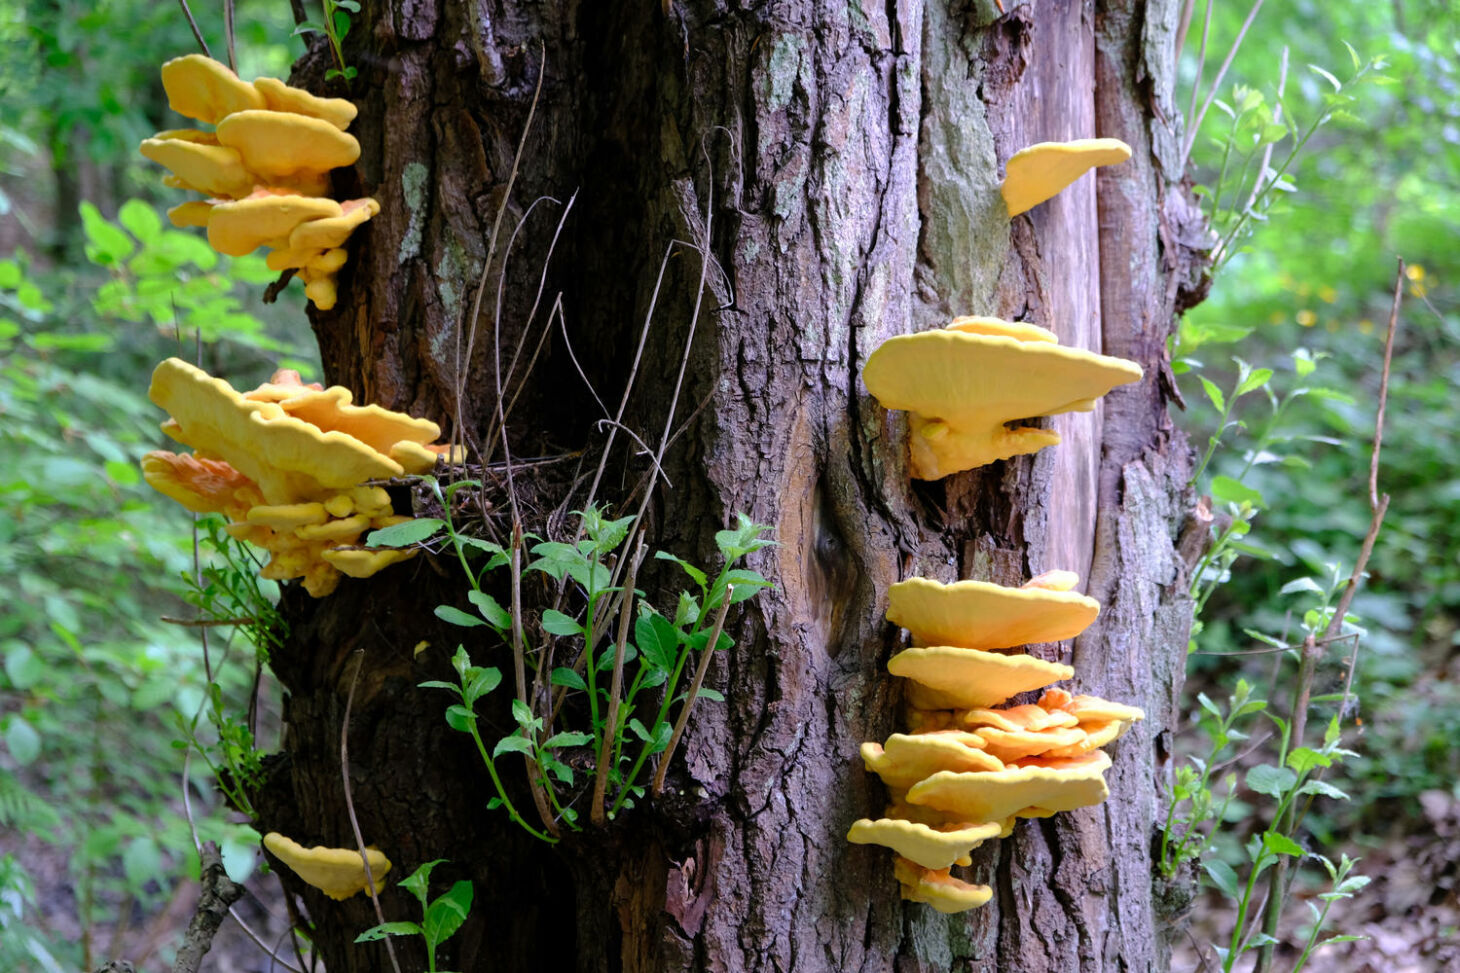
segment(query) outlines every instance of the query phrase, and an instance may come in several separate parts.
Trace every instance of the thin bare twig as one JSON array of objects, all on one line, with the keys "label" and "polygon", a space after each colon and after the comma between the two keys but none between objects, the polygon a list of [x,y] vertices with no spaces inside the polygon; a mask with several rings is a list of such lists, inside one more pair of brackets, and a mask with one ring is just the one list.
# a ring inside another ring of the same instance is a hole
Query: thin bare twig
[{"label": "thin bare twig", "polygon": [[187,0],[178,0],[181,8],[191,28],[193,34],[202,49],[205,56],[211,58],[211,52],[207,44],[191,11]]},{"label": "thin bare twig", "polygon": [[237,69],[234,17],[234,0],[224,0],[224,17],[226,48],[229,68],[236,73]]},{"label": "thin bare twig", "polygon": [[253,618],[208,619],[185,619],[164,615],[159,616],[159,620],[165,623],[179,626],[205,628],[224,626],[245,626],[257,624],[259,619]]},{"label": "thin bare twig", "polygon": [[[340,753],[343,793],[348,816],[367,879],[367,888],[379,923],[383,925],[386,921],[378,896],[378,892],[352,798],[349,775],[348,736],[352,706],[359,675],[364,661],[364,649],[357,649],[354,654],[357,662],[349,687],[341,731]],[[390,936],[384,940],[394,973],[402,973]]]},{"label": "thin bare twig", "polygon": [[700,690],[711,659],[716,649],[731,603],[734,586],[727,584],[723,602],[696,669],[692,682],[669,741],[662,756],[654,778],[651,794],[657,798],[662,792],[668,767],[686,726],[689,715]]},{"label": "thin bare twig", "polygon": [[590,813],[592,823],[601,826],[605,824],[605,797],[615,739],[619,731],[617,722],[622,688],[624,660],[633,616],[634,587],[640,565],[647,548],[642,541],[642,528],[632,547],[633,552],[625,577],[622,598],[617,608],[619,624],[603,738],[598,757]]},{"label": "thin bare twig", "polygon": [[[1386,337],[1368,479],[1371,520],[1353,568],[1323,633],[1323,641],[1332,641],[1340,635],[1346,615],[1363,577],[1390,502],[1389,494],[1378,494],[1377,480],[1394,340],[1402,301],[1405,264],[1401,257],[1397,264],[1393,302]],[[1325,652],[1316,633],[1310,633],[1303,643],[1292,706],[1290,748],[1302,747],[1317,665]],[[1262,929],[1274,941],[1280,921],[1285,889],[1288,884],[1289,857],[1281,855],[1268,876],[1269,896]],[[1268,973],[1272,968],[1274,950],[1272,942],[1260,948],[1253,973]],[[1284,834],[1292,831],[1297,811],[1295,802],[1290,804],[1277,826]],[[1358,643],[1350,657],[1344,702],[1346,706],[1357,659]]]},{"label": "thin bare twig", "polygon": [[1180,169],[1184,169],[1197,133],[1206,114],[1252,23],[1265,0],[1255,0],[1216,75],[1200,110],[1194,119],[1189,119],[1190,125],[1182,149]]}]

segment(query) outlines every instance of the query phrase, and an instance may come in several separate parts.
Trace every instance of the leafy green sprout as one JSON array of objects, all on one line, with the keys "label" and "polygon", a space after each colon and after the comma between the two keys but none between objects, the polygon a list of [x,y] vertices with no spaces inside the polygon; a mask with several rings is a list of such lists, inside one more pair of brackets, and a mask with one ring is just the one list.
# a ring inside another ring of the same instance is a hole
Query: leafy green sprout
[{"label": "leafy green sprout", "polygon": [[[1268,505],[1262,493],[1248,481],[1256,465],[1277,462],[1300,469],[1308,463],[1299,455],[1278,456],[1273,449],[1292,442],[1335,444],[1332,439],[1289,432],[1292,412],[1298,401],[1309,398],[1352,404],[1355,400],[1345,392],[1316,384],[1311,379],[1324,356],[1300,347],[1291,354],[1295,385],[1280,398],[1272,389],[1273,368],[1254,368],[1240,358],[1232,359],[1238,370],[1231,391],[1226,393],[1205,375],[1198,376],[1207,399],[1218,414],[1206,450],[1190,482],[1198,485],[1229,431],[1247,431],[1248,423],[1233,417],[1239,400],[1261,391],[1272,410],[1245,451],[1244,463],[1234,475],[1213,475],[1207,485],[1213,499],[1223,507],[1225,515],[1218,524],[1211,544],[1192,572],[1190,591],[1196,606],[1190,649],[1195,651],[1195,639],[1202,629],[1201,617],[1211,596],[1229,576],[1232,565],[1242,556],[1271,559],[1273,553],[1247,539],[1256,518]],[[1196,364],[1189,359],[1183,359],[1188,370]]]},{"label": "leafy green sprout", "polygon": [[[458,683],[428,682],[423,686],[457,692],[459,700],[446,711],[449,725],[472,736],[497,792],[491,803],[539,839],[552,840],[554,835],[530,825],[508,797],[496,761],[506,753],[522,753],[540,810],[552,815],[543,825],[551,833],[559,821],[578,831],[580,813],[562,799],[560,788],[577,786],[577,772],[560,751],[589,745],[594,755],[592,818],[601,825],[646,793],[641,777],[651,757],[661,755],[656,790],[696,699],[723,700],[719,693],[701,686],[711,651],[727,649],[734,642],[722,632],[726,610],[770,585],[758,572],[736,566],[743,558],[773,542],[761,536],[769,529],[738,514],[736,526],[716,533],[716,542],[724,562],[715,577],[677,556],[657,551],[655,558],[676,563],[692,582],[695,590],[681,592],[672,617],[658,612],[633,585],[644,551],[633,531],[636,517],[610,519],[596,506],[577,512],[580,530],[574,543],[546,541],[521,533],[508,548],[461,532],[449,517],[458,491],[479,486],[475,480],[447,485],[425,478],[446,516],[419,519],[371,533],[365,542],[373,547],[425,544],[442,537],[455,555],[470,589],[466,596],[475,613],[450,605],[436,606],[436,617],[463,628],[488,628],[514,649],[515,697],[510,708],[517,729],[488,746],[477,729],[475,704],[504,681],[499,668],[473,666],[464,646],[453,657]],[[492,571],[505,567],[514,605],[519,605],[522,579],[535,571],[558,585],[556,605],[533,615],[519,609],[516,616],[483,587]],[[569,729],[558,727],[569,693],[587,701],[587,725]],[[658,690],[661,698],[647,726],[636,714],[642,694]],[[700,657],[688,690],[680,689],[693,654]],[[555,665],[560,647],[577,653],[572,665]],[[529,634],[541,633],[538,646],[518,652]],[[528,693],[527,664],[533,668],[532,693]],[[669,721],[675,704],[681,706],[677,721]],[[635,667],[625,689],[624,670]]]},{"label": "leafy green sprout", "polygon": [[[1365,83],[1389,81],[1382,71],[1387,65],[1382,56],[1363,61],[1355,49],[1345,42],[1354,72],[1346,83],[1318,64],[1307,64],[1308,69],[1332,89],[1320,94],[1318,108],[1306,126],[1300,126],[1285,96],[1286,52],[1283,59],[1282,74],[1270,104],[1261,91],[1242,85],[1234,85],[1232,101],[1211,100],[1228,122],[1227,128],[1211,138],[1220,156],[1212,185],[1194,188],[1218,240],[1214,247],[1210,272],[1214,277],[1237,252],[1252,232],[1254,224],[1264,223],[1278,199],[1297,190],[1291,171],[1315,134],[1331,121],[1352,119],[1349,108],[1358,100],[1354,90]],[[1274,164],[1274,155],[1285,142],[1286,150]]]},{"label": "leafy green sprout", "polygon": [[[184,598],[198,610],[200,620],[209,625],[233,625],[255,649],[256,664],[266,664],[271,649],[281,646],[287,629],[260,577],[258,561],[245,545],[228,534],[221,516],[198,517],[199,547],[212,551],[217,559],[194,573],[183,572]],[[262,752],[256,746],[252,729],[236,718],[225,703],[216,671],[207,685],[203,706],[189,718],[180,713],[175,716],[182,739],[174,742],[175,749],[192,749],[203,758],[231,806],[252,817],[251,794],[257,789],[262,773]],[[205,742],[199,734],[199,724],[205,712],[216,736],[214,743]],[[219,666],[226,664],[226,653]]]},{"label": "leafy green sprout", "polygon": [[457,881],[447,892],[428,902],[430,873],[445,859],[438,859],[423,864],[399,883],[419,901],[422,913],[422,922],[398,921],[381,923],[356,936],[355,943],[371,942],[395,936],[421,936],[426,944],[429,973],[447,973],[436,968],[436,952],[438,947],[458,931],[468,916],[473,900],[473,884],[468,880]]},{"label": "leafy green sprout", "polygon": [[359,0],[322,0],[323,22],[306,21],[295,29],[294,34],[313,33],[323,33],[328,40],[336,66],[326,71],[325,80],[340,78],[347,82],[351,81],[359,74],[355,66],[345,64],[342,49],[342,45],[352,26],[351,14],[359,14],[360,8]]}]

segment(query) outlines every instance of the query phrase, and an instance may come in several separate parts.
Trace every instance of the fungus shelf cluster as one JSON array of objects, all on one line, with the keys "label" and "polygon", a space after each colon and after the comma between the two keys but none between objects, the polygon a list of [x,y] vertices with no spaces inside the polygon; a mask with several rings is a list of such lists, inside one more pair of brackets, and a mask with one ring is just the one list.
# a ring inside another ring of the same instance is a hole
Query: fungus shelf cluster
[{"label": "fungus shelf cluster", "polygon": [[370,869],[367,875],[365,860],[358,850],[317,846],[308,848],[277,832],[269,832],[262,838],[265,849],[308,884],[320,890],[332,899],[343,900],[373,887],[378,891],[382,879],[392,867],[390,860],[372,845],[365,850]]},{"label": "fungus shelf cluster", "polygon": [[334,590],[342,574],[364,578],[415,553],[410,550],[367,550],[356,546],[364,532],[411,519],[395,513],[387,490],[369,481],[428,472],[447,447],[432,445],[441,433],[436,423],[370,405],[354,406],[348,389],[301,383],[298,373],[280,369],[269,382],[245,394],[180,359],[170,358],[156,368],[149,391],[150,399],[173,416],[161,429],[194,453],[153,452],[143,458],[144,477],[151,486],[194,512],[225,514],[231,535],[268,550],[272,556],[261,575],[278,580],[301,578],[309,594],[320,598]]},{"label": "fungus shelf cluster", "polygon": [[883,845],[896,851],[894,871],[906,898],[952,914],[985,904],[993,890],[951,876],[951,866],[970,864],[970,852],[988,840],[1009,835],[1017,817],[1041,817],[1100,803],[1108,794],[1103,775],[1112,762],[1099,748],[1117,738],[1144,713],[1137,708],[1048,687],[1036,703],[994,709],[1012,696],[1072,677],[1073,668],[1012,650],[1027,643],[1060,641],[1078,635],[1098,616],[1098,602],[1072,591],[1076,575],[1051,571],[1016,589],[972,580],[946,585],[918,577],[891,586],[888,619],[909,630],[915,645],[890,659],[888,669],[911,682],[907,696],[911,734],[894,734],[883,743],[865,742],[861,750],[866,769],[881,776],[891,798],[882,818],[856,820],[847,835],[851,842]]},{"label": "fungus shelf cluster", "polygon": [[[895,733],[882,744],[865,742],[860,750],[867,770],[880,775],[891,797],[882,818],[856,820],[847,835],[850,842],[885,845],[896,852],[894,872],[906,899],[923,902],[944,913],[960,912],[986,904],[993,890],[950,875],[984,841],[1009,835],[1019,817],[1042,817],[1100,803],[1109,794],[1103,777],[1111,758],[1101,750],[1145,714],[1137,708],[1047,686],[1074,676],[1073,668],[1014,650],[1024,645],[1069,640],[1084,631],[1098,616],[1099,603],[1072,590],[1079,578],[1071,572],[1048,572],[1015,589],[969,580],[946,585],[920,577],[892,585],[887,619],[909,630],[914,645],[888,661],[889,672],[907,679],[908,733]],[[1060,443],[1054,431],[1013,423],[1073,411],[1087,411],[1112,388],[1142,379],[1143,369],[1136,363],[1059,345],[1055,333],[1039,326],[987,317],[959,317],[943,328],[888,339],[870,355],[862,373],[865,385],[885,408],[909,411],[909,475],[932,480]],[[1122,162],[1130,157],[1130,147],[1113,138],[1033,145],[1009,159],[1001,193],[1011,219],[1054,196],[1094,166]],[[1004,706],[1014,695],[1045,689],[1035,703]]]},{"label": "fungus shelf cluster", "polygon": [[226,66],[196,53],[165,62],[160,74],[173,111],[214,126],[214,131],[187,129],[162,131],[141,143],[141,154],[171,170],[167,185],[202,193],[208,199],[185,202],[168,211],[173,225],[206,227],[209,244],[223,255],[242,256],[260,247],[270,248],[266,263],[273,270],[295,270],[306,283],[306,297],[323,311],[336,303],[336,275],[347,259],[344,244],[354,230],[381,210],[372,197],[339,202],[328,197],[331,169],[354,164],[360,154],[359,142],[345,131],[358,111],[347,99],[318,97],[269,77],[246,83]]}]

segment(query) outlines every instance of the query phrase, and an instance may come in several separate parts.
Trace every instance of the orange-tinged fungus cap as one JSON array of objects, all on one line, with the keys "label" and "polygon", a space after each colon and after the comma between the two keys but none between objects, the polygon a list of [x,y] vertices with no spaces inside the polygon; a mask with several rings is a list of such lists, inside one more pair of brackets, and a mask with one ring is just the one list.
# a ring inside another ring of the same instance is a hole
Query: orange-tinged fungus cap
[{"label": "orange-tinged fungus cap", "polygon": [[198,227],[206,227],[213,204],[208,202],[200,201],[188,201],[168,209],[168,217],[172,225],[179,228]]},{"label": "orange-tinged fungus cap", "polygon": [[1110,766],[1110,758],[1100,750],[1080,758],[1040,763],[1040,758],[1032,758],[1018,766],[990,772],[940,772],[912,786],[906,796],[908,803],[925,805],[973,821],[1001,820],[1031,807],[1058,812],[1099,804],[1109,795],[1102,773]]},{"label": "orange-tinged fungus cap", "polygon": [[959,823],[936,826],[890,818],[860,819],[851,826],[846,838],[852,843],[881,845],[892,849],[899,855],[925,868],[944,869],[966,860],[969,852],[989,839],[998,837],[1002,829],[1001,823]]},{"label": "orange-tinged fungus cap", "polygon": [[261,246],[274,246],[287,239],[292,231],[302,223],[339,215],[340,205],[331,199],[293,195],[280,195],[264,191],[236,201],[217,203],[210,213],[207,226],[209,244],[220,253],[232,256],[246,255]]},{"label": "orange-tinged fungus cap", "polygon": [[140,150],[145,157],[170,169],[182,187],[214,197],[233,199],[244,197],[253,191],[256,181],[254,175],[246,169],[238,152],[229,147],[173,138],[148,138],[141,143]]},{"label": "orange-tinged fungus cap", "polygon": [[992,706],[1019,693],[1039,688],[1073,676],[1073,669],[1066,665],[1050,662],[1028,655],[1011,655],[945,646],[932,646],[904,650],[888,661],[889,672],[914,681],[907,694],[909,704],[919,709],[964,709]]},{"label": "orange-tinged fungus cap", "polygon": [[943,645],[974,649],[1010,648],[1037,642],[1054,642],[1072,638],[1089,626],[1098,615],[1101,606],[1093,599],[1074,592],[1025,587],[1015,589],[982,581],[962,581],[946,585],[928,578],[911,578],[890,586],[887,619],[909,630],[915,642],[922,645]]},{"label": "orange-tinged fungus cap", "polygon": [[[391,411],[373,404],[359,406],[352,404],[353,394],[341,385],[323,389],[309,389],[301,386],[296,394],[276,400],[285,414],[320,428],[344,433],[381,453],[387,454],[400,443],[427,444],[439,437],[440,429],[436,422]],[[437,455],[432,453],[431,462],[433,466]]]},{"label": "orange-tinged fungus cap", "polygon": [[254,483],[226,462],[164,451],[153,451],[144,456],[141,464],[144,478],[149,485],[191,511],[198,513],[227,513],[231,517],[247,506],[246,500],[240,502],[240,495],[255,492]]},{"label": "orange-tinged fungus cap", "polygon": [[292,531],[305,526],[323,524],[329,519],[323,504],[317,502],[303,502],[294,504],[276,505],[261,505],[251,508],[246,516],[246,523],[264,526],[277,531]]},{"label": "orange-tinged fungus cap", "polygon": [[346,129],[357,115],[357,107],[347,100],[339,98],[322,98],[277,79],[264,77],[253,80],[253,86],[263,98],[265,104],[251,107],[265,107],[272,111],[298,114],[324,120],[340,130]]},{"label": "orange-tinged fungus cap", "polygon": [[291,839],[277,832],[270,832],[263,837],[264,847],[308,884],[322,891],[332,899],[343,900],[369,888],[373,883],[378,892],[382,878],[390,871],[391,863],[383,853],[372,847],[366,848],[371,878],[367,878],[365,865],[358,850],[350,849],[315,847],[306,849]]},{"label": "orange-tinged fungus cap", "polygon": [[307,268],[301,272],[301,277],[306,281],[305,294],[308,300],[320,310],[331,310],[337,302],[338,295],[336,282],[334,274],[319,274]]},{"label": "orange-tinged fungus cap", "polygon": [[987,752],[1007,764],[1032,756],[1044,755],[1051,751],[1079,747],[1086,743],[1087,733],[1078,727],[1053,727],[1042,730],[1006,730],[993,727],[983,727],[978,732],[987,742]]},{"label": "orange-tinged fungus cap", "polygon": [[1037,450],[1060,441],[1056,432],[1032,427],[1007,428],[1007,422],[1093,408],[1094,400],[1116,386],[1139,380],[1143,371],[1135,363],[1038,340],[946,328],[889,338],[870,355],[862,375],[867,388],[885,408],[910,411],[910,473],[916,478],[933,479]]},{"label": "orange-tinged fungus cap", "polygon": [[218,123],[217,136],[221,144],[236,149],[242,157],[247,168],[274,181],[286,181],[298,175],[314,176],[338,167],[351,165],[359,158],[360,148],[357,140],[323,119],[285,112],[262,110],[250,110],[232,113]]},{"label": "orange-tinged fungus cap", "polygon": [[1045,142],[1027,147],[1010,158],[1006,165],[1006,175],[1000,189],[1011,217],[1024,212],[1056,195],[1093,167],[1120,163],[1130,158],[1131,148],[1118,139],[1102,138],[1059,142]]},{"label": "orange-tinged fungus cap", "polygon": [[1046,729],[1075,727],[1079,722],[1072,714],[1059,710],[1049,710],[1038,704],[1025,704],[1002,709],[984,708],[972,708],[963,713],[962,723],[980,733],[983,727],[995,728],[1007,731],[1041,731]]},{"label": "orange-tinged fungus cap", "polygon": [[416,553],[414,549],[402,550],[396,549],[384,550],[338,549],[324,551],[322,555],[323,559],[344,574],[354,578],[367,578],[388,566],[410,558]]},{"label": "orange-tinged fungus cap", "polygon": [[882,746],[872,741],[861,744],[861,753],[866,769],[880,776],[888,788],[895,792],[905,789],[941,770],[984,771],[1002,769],[1002,762],[984,752],[984,740],[976,734],[953,730],[913,734],[892,734]]},{"label": "orange-tinged fungus cap", "polygon": [[376,199],[368,198],[344,201],[341,205],[341,216],[317,221],[295,228],[289,239],[289,248],[293,250],[326,250],[341,247],[356,228],[379,213],[380,207]]},{"label": "orange-tinged fungus cap", "polygon": [[323,431],[305,421],[285,414],[276,403],[247,401],[223,380],[213,378],[181,359],[171,358],[160,364],[154,372],[148,397],[174,417],[163,429],[183,444],[222,458],[259,486],[268,504],[285,504],[320,498],[336,490],[352,487],[365,481],[402,475],[401,466],[353,437],[340,432]]},{"label": "orange-tinged fungus cap", "polygon": [[211,124],[235,112],[263,108],[266,99],[254,86],[244,82],[227,66],[200,54],[191,54],[164,62],[161,69],[161,79],[172,109],[182,115]]},{"label": "orange-tinged fungus cap", "polygon": [[948,869],[934,870],[925,868],[898,855],[894,860],[894,873],[902,887],[902,898],[927,904],[942,913],[951,914],[967,911],[982,906],[992,898],[992,889],[987,886],[973,884],[951,877]]},{"label": "orange-tinged fungus cap", "polygon": [[1103,699],[1099,697],[1088,695],[1070,696],[1067,692],[1055,696],[1052,690],[1040,698],[1039,705],[1048,709],[1056,709],[1072,714],[1081,725],[1101,723],[1109,721],[1135,722],[1144,719],[1144,711],[1140,708]]}]

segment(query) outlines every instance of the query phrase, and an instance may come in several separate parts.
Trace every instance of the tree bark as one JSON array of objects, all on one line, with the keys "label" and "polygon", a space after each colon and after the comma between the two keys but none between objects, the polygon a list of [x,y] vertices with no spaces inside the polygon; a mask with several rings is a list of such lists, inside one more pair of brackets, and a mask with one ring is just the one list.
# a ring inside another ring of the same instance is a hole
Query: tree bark
[{"label": "tree bark", "polygon": [[[550,849],[486,808],[487,788],[469,741],[443,724],[444,696],[414,686],[450,676],[447,660],[463,633],[433,619],[435,605],[464,602],[450,564],[419,559],[318,601],[291,590],[283,603],[291,639],[272,661],[288,692],[289,736],[259,800],[260,825],[310,844],[352,845],[338,767],[340,722],[356,665],[361,667],[349,731],[354,808],[364,834],[395,861],[392,880],[441,857],[436,894],[466,876],[478,891],[470,921],[437,959],[456,970],[1154,970],[1166,966],[1149,856],[1191,611],[1174,542],[1189,503],[1187,444],[1169,422],[1165,340],[1178,305],[1192,301],[1200,263],[1176,168],[1172,0],[1037,0],[1000,13],[988,0],[839,6],[803,0],[748,5],[701,2],[518,5],[484,0],[421,0],[366,11],[357,30],[362,161],[349,187],[380,198],[384,210],[357,239],[336,310],[312,316],[330,380],[351,386],[360,399],[433,417],[482,442],[497,408],[494,353],[527,334],[543,265],[565,311],[512,415],[513,456],[552,457],[600,447],[599,408],[576,373],[579,365],[610,409],[623,390],[643,320],[654,322],[626,423],[652,445],[665,425],[682,352],[689,357],[676,423],[707,402],[669,454],[651,506],[655,546],[711,564],[714,534],[736,510],[775,527],[779,544],[751,559],[778,586],[730,615],[736,646],[709,670],[728,702],[699,704],[662,800]],[[997,891],[985,908],[951,918],[899,898],[889,852],[844,841],[852,820],[879,814],[887,796],[860,764],[858,745],[897,730],[900,688],[884,669],[901,636],[883,620],[888,586],[909,575],[1013,582],[1054,567],[1080,571],[1104,612],[1076,643],[1032,650],[1076,665],[1076,688],[1145,707],[1148,719],[1112,747],[1111,800],[1099,807],[1030,822],[976,852],[970,876]],[[879,408],[858,379],[864,360],[886,337],[939,325],[955,314],[994,314],[1055,329],[1063,343],[1137,360],[1147,375],[1088,413],[1055,417],[1063,445],[925,485],[906,477],[906,416]],[[1125,138],[1135,156],[1010,222],[997,191],[1003,159],[1031,142],[1098,136]],[[314,938],[331,972],[387,969],[382,947],[348,945],[375,917],[363,897],[336,904],[284,877],[315,919]],[[533,97],[537,100],[480,315],[472,321],[473,298]],[[381,896],[388,919],[418,919],[413,901],[392,887]],[[710,264],[677,245],[655,298],[661,256],[674,240],[709,243]],[[453,382],[472,328],[477,333],[460,414]],[[660,605],[676,581],[652,574],[642,585]],[[423,969],[418,943],[402,943],[402,969]],[[478,664],[504,664],[486,643],[469,645]],[[297,75],[322,76],[323,60],[305,60]],[[549,261],[560,214],[578,194]],[[494,284],[507,258],[500,316]]]}]

